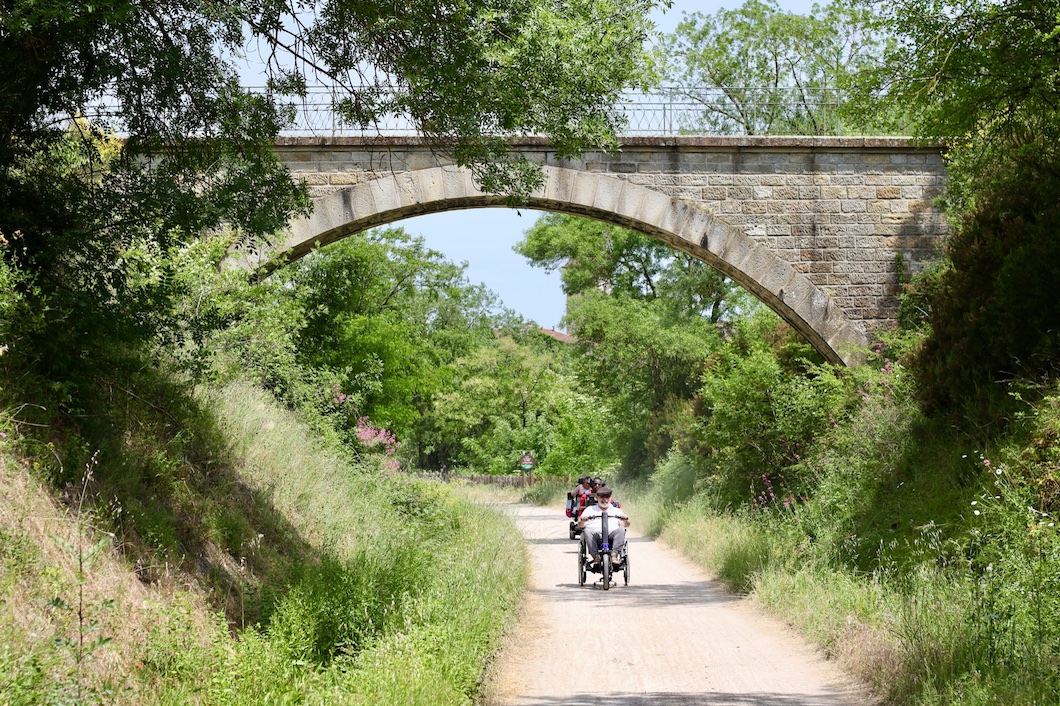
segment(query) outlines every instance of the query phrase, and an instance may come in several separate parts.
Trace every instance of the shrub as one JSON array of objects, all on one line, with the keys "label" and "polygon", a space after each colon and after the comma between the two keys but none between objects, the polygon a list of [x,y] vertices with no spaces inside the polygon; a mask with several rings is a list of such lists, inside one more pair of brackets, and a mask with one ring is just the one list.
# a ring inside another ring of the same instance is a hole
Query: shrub
[{"label": "shrub", "polygon": [[945,249],[950,264],[939,277],[931,306],[931,335],[916,360],[922,400],[932,409],[966,410],[983,423],[1008,417],[1011,407],[1003,384],[1018,377],[1031,378],[1056,372],[1060,357],[1060,263],[1060,156],[1054,146],[1037,145],[995,165],[972,208],[963,215]]}]

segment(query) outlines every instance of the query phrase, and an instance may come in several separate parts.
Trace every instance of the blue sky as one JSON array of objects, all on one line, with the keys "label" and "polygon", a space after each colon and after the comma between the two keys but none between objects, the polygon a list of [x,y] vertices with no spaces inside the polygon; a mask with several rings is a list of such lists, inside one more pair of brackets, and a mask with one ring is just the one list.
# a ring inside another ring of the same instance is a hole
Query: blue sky
[{"label": "blue sky", "polygon": [[[512,249],[540,215],[540,211],[489,208],[455,211],[418,217],[394,223],[414,235],[422,235],[428,246],[445,254],[450,261],[467,264],[467,276],[472,283],[482,283],[498,295],[506,306],[544,327],[558,328],[564,313],[565,299],[561,289],[559,273],[546,274],[543,270],[532,267]],[[742,4],[742,0],[723,2],[716,0],[674,0],[669,11],[655,13],[654,20],[660,31],[673,32],[685,11],[712,14],[722,7],[734,8]],[[808,0],[780,0],[779,5],[787,12],[809,13],[813,3]]]}]

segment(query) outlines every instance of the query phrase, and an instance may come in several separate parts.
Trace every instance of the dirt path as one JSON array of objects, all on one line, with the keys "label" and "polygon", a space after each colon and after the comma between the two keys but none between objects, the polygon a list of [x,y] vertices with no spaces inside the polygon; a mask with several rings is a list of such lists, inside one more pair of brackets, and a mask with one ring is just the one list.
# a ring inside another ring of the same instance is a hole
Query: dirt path
[{"label": "dirt path", "polygon": [[577,542],[568,538],[567,522],[561,510],[521,505],[505,506],[529,542],[532,554],[532,577],[526,613],[494,665],[485,700],[487,706],[749,706],[868,706],[872,702],[822,657],[783,626],[761,615],[744,600],[724,593],[695,567],[666,547],[630,531],[630,586],[619,584],[607,591],[588,583],[600,577],[591,573],[584,588],[577,585]]}]

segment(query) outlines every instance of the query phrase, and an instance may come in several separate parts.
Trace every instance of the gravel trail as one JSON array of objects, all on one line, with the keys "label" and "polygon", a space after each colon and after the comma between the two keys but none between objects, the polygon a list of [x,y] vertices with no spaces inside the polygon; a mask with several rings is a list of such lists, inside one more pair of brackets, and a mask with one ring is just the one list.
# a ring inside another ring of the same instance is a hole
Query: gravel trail
[{"label": "gravel trail", "polygon": [[629,536],[631,581],[603,591],[591,572],[584,587],[577,584],[577,541],[569,540],[567,521],[561,510],[524,505],[504,506],[530,544],[532,557],[531,582],[525,613],[494,663],[484,699],[485,706],[867,706],[874,703],[865,692],[787,628],[749,605],[746,599],[727,594],[696,567],[659,542],[637,535],[635,514]]}]

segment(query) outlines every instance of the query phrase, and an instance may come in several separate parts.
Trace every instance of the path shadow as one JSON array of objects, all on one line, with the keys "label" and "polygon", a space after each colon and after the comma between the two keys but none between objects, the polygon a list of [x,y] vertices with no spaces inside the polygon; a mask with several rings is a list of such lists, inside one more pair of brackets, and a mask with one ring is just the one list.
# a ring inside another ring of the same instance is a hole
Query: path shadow
[{"label": "path shadow", "polygon": [[516,700],[519,706],[707,706],[850,706],[852,695],[836,690],[830,690],[822,695],[719,692],[697,693],[661,692],[616,692],[608,694],[590,693],[575,693],[554,697],[536,697]]},{"label": "path shadow", "polygon": [[[739,596],[727,594],[702,582],[687,582],[667,584],[638,584],[634,575],[629,585],[624,585],[621,573],[617,577],[618,581],[607,593],[594,584],[600,577],[590,574],[585,586],[580,586],[574,581],[557,584],[553,588],[537,589],[533,591],[545,601],[563,601],[576,600],[590,591],[620,597],[623,605],[644,608],[656,608],[678,606],[722,605],[741,601]],[[575,573],[576,567],[572,567],[571,574]]]}]

